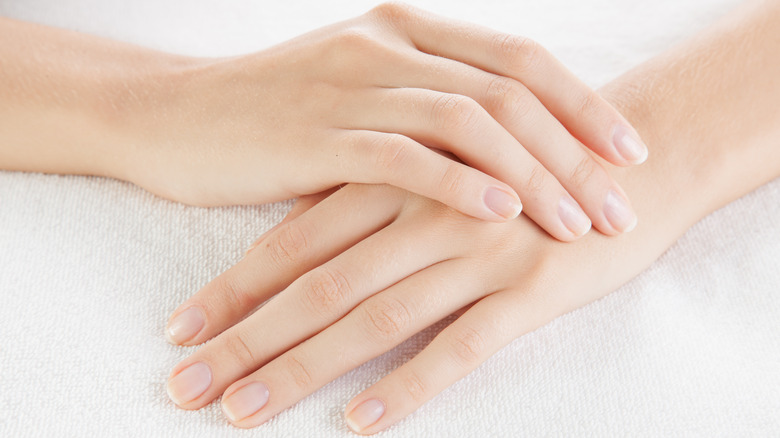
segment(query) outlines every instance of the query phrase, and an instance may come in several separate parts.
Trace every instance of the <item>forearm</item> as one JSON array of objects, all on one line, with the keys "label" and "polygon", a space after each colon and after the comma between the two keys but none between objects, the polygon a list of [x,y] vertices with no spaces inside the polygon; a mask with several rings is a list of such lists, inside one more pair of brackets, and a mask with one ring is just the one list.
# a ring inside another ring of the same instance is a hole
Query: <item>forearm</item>
[{"label": "forearm", "polygon": [[686,227],[699,218],[780,175],[780,57],[780,2],[766,2],[762,5],[752,5],[741,9],[704,34],[622,76],[601,91],[634,122],[652,147],[651,158],[642,168],[616,171],[632,193],[651,190],[647,183],[651,181],[664,190],[664,197],[648,197],[642,217],[647,222],[669,216],[669,195],[676,195],[680,202],[675,206],[686,219],[679,225]]},{"label": "forearm", "polygon": [[0,18],[0,99],[0,169],[42,172],[92,174],[122,177],[120,164],[133,157],[128,143],[122,141],[122,120],[129,107],[140,107],[153,89],[164,85],[160,79],[189,61],[186,59],[123,43],[58,29]]},{"label": "forearm", "polygon": [[[780,165],[780,86],[776,83],[780,73],[780,13],[776,4],[743,9],[704,34],[632,70],[600,90],[637,128],[650,149],[649,160],[641,166],[631,169],[614,169],[613,174],[633,200],[639,219],[637,229],[626,235],[612,238],[590,233],[587,242],[558,252],[571,263],[579,263],[601,253],[609,254],[610,263],[596,262],[591,278],[598,292],[613,290],[645,268],[691,226],[709,213],[779,176]],[[584,305],[592,297],[572,297],[573,304]],[[550,263],[562,263],[556,256]]]}]

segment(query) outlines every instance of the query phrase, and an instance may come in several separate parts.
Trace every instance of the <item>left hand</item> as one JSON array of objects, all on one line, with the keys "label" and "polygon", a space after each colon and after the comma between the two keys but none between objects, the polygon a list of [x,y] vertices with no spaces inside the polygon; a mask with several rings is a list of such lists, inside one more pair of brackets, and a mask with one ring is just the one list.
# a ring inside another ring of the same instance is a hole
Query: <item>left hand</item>
[{"label": "left hand", "polygon": [[[172,336],[193,345],[219,335],[173,369],[167,388],[172,399],[184,409],[199,409],[223,393],[222,408],[232,423],[240,427],[256,427],[352,368],[391,349],[414,334],[463,307],[474,304],[413,359],[356,397],[347,406],[347,422],[359,433],[374,433],[396,422],[472,370],[507,343],[558,316],[601,297],[638,273],[664,249],[657,242],[672,242],[677,234],[662,240],[641,232],[614,238],[607,248],[604,236],[593,234],[575,246],[552,240],[525,217],[502,224],[481,222],[438,203],[389,186],[348,185],[306,211],[318,199],[306,199],[291,212],[291,218],[265,235],[243,260],[205,287],[176,311],[169,326]],[[627,246],[624,239],[637,237],[653,243]],[[272,296],[274,298],[242,322],[232,325]],[[605,249],[628,249],[618,258]]]},{"label": "left hand", "polygon": [[[390,184],[433,199],[469,215],[496,223],[514,219],[521,211],[556,238],[565,241],[577,240],[593,226],[604,234],[617,235],[632,230],[637,220],[628,197],[610,175],[606,162],[623,167],[643,162],[649,154],[635,130],[619,112],[533,40],[441,17],[412,7],[394,3],[382,5],[359,17],[335,24],[253,54],[223,59],[186,59],[182,67],[140,80],[145,99],[127,111],[130,121],[119,119],[132,153],[129,160],[117,160],[124,178],[166,198],[201,206],[263,203],[317,193],[343,183]],[[135,103],[135,94],[125,99]]]}]

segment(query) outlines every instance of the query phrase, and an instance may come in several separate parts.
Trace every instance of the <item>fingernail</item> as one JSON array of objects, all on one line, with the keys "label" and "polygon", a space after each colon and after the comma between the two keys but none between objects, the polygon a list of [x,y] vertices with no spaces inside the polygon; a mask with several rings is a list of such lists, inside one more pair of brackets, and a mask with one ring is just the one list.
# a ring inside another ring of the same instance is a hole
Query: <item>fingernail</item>
[{"label": "fingernail", "polygon": [[615,147],[621,156],[629,162],[633,164],[639,164],[644,162],[648,156],[648,149],[638,137],[627,127],[621,124],[616,127],[613,139]]},{"label": "fingernail", "polygon": [[252,415],[264,407],[268,400],[269,396],[269,389],[265,384],[258,382],[253,382],[244,386],[226,398],[222,400],[222,409],[226,416],[233,422],[239,421]]},{"label": "fingernail", "polygon": [[166,332],[166,337],[170,343],[177,345],[192,339],[203,327],[205,323],[204,315],[201,309],[196,306],[192,306],[179,314],[169,322]]},{"label": "fingernail", "polygon": [[565,195],[560,199],[558,207],[558,213],[564,225],[576,236],[581,236],[588,232],[591,227],[591,222],[579,205],[569,196]]},{"label": "fingernail", "polygon": [[496,187],[488,187],[485,192],[483,200],[485,205],[492,211],[498,215],[506,219],[511,219],[517,217],[522,210],[522,206],[519,200],[514,197],[503,190]]},{"label": "fingernail", "polygon": [[205,364],[201,362],[196,362],[183,370],[177,374],[168,381],[167,390],[169,396],[177,405],[181,405],[195,399],[205,392],[210,386],[212,379],[210,368]]},{"label": "fingernail", "polygon": [[347,414],[346,419],[347,424],[354,432],[360,432],[377,422],[381,418],[385,411],[385,405],[381,400],[375,399],[370,399],[361,403],[349,413]]},{"label": "fingernail", "polygon": [[628,232],[634,229],[637,223],[637,217],[629,207],[628,204],[623,197],[613,190],[610,190],[607,195],[604,206],[604,210],[606,218],[615,229],[620,232]]}]

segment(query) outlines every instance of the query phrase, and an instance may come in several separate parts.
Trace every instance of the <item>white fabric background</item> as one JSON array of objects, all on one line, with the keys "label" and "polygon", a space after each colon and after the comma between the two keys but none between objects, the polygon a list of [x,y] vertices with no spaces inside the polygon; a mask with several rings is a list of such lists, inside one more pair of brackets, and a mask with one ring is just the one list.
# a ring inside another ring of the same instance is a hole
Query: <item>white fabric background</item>
[{"label": "white fabric background", "polygon": [[[237,260],[254,238],[284,216],[289,203],[253,207],[204,209],[187,207],[157,198],[129,184],[106,179],[0,172],[0,436],[349,436],[341,411],[352,396],[416,353],[436,332],[431,329],[332,383],[258,429],[243,432],[226,424],[216,403],[194,413],[176,409],[164,393],[170,368],[189,352],[166,344],[162,333],[168,314],[191,293]],[[767,436],[780,434],[780,294],[780,179],[702,220],[645,273],[608,297],[558,319],[512,344],[383,436]],[[177,52],[198,55],[231,55],[256,50],[325,24],[362,13],[373,4],[356,1],[292,2],[134,0],[0,0],[0,15],[61,26]],[[418,6],[538,39],[594,87],[712,22],[735,4],[734,0],[666,0],[627,2],[618,0],[478,1],[417,1]]]}]

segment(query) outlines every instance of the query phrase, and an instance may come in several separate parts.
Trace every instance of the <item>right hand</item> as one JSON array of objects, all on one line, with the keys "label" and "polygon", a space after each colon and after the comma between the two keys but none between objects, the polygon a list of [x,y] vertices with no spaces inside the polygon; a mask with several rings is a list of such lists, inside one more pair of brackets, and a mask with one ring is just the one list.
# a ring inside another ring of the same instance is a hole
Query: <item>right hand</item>
[{"label": "right hand", "polygon": [[[312,194],[346,182],[388,183],[439,201],[473,217],[499,222],[518,216],[523,202],[525,214],[557,239],[568,241],[582,236],[592,225],[609,236],[632,229],[637,219],[623,191],[586,147],[612,164],[623,166],[643,162],[648,152],[635,131],[617,111],[534,41],[443,18],[406,6],[385,4],[362,16],[314,32],[253,55],[219,60],[198,60],[150,87],[140,130],[146,136],[137,143],[142,152],[129,180],[163,196],[195,205],[253,204]],[[450,152],[458,161],[441,155],[429,148]]]}]

